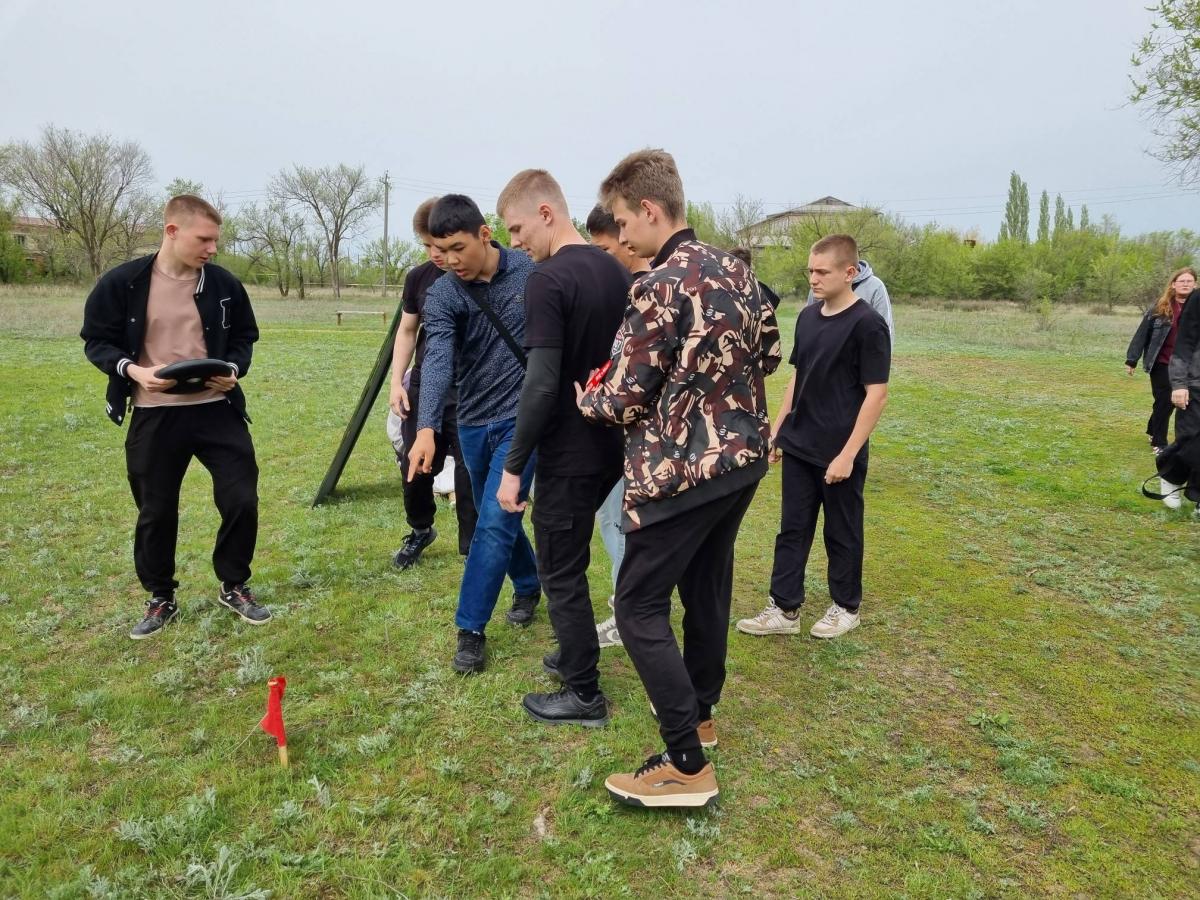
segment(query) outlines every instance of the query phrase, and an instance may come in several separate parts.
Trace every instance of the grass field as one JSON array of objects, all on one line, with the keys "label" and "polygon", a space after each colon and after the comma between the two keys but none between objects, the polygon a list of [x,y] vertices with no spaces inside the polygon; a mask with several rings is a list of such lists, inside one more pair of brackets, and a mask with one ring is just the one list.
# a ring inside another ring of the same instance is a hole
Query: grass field
[{"label": "grass field", "polygon": [[[126,639],[144,600],[131,569],[133,507],[124,475],[122,433],[103,416],[104,378],[82,359],[79,298],[55,291],[0,292],[0,784],[0,897],[37,897],[754,896],[803,897],[1194,896],[1200,883],[1200,523],[1138,496],[1137,484],[1154,471],[1143,430],[1150,403],[1147,378],[1126,379],[1121,358],[1135,318],[1068,312],[1039,332],[1031,315],[1006,307],[899,306],[891,401],[872,446],[863,627],[836,642],[731,636],[729,681],[718,712],[721,807],[690,815],[615,807],[601,785],[609,771],[632,768],[660,745],[641,687],[622,648],[603,651],[602,679],[615,711],[608,729],[545,728],[519,708],[522,692],[549,689],[539,661],[551,640],[544,608],[528,631],[492,624],[488,672],[465,681],[448,670],[458,575],[452,514],[439,514],[441,536],[415,570],[396,574],[388,560],[404,532],[398,477],[378,405],[332,504],[308,507],[383,337],[380,321],[359,316],[336,328],[333,301],[256,301],[263,334],[246,385],[261,470],[261,526],[254,584],[277,617],[267,629],[250,629],[216,606],[208,557],[217,521],[206,473],[196,465],[185,483],[179,557],[183,619],[154,642]],[[779,473],[764,481],[739,538],[734,615],[755,613],[764,601],[778,511]],[[258,730],[270,674],[286,674],[291,769],[281,771],[270,739]],[[827,605],[820,551],[811,568],[809,621]],[[605,615],[607,564],[597,538],[592,577],[598,615]],[[788,375],[770,380],[775,403]]]}]

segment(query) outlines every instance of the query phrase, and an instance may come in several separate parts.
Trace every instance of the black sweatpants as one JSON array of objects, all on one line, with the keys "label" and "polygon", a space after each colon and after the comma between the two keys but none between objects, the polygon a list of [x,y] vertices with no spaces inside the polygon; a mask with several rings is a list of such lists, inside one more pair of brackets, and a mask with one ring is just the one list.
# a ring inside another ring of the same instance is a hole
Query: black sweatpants
[{"label": "black sweatpants", "polygon": [[[757,488],[756,483],[675,517],[628,532],[616,590],[615,613],[622,640],[659,717],[660,733],[669,751],[700,750],[696,730],[702,718],[710,718],[712,707],[719,701],[725,678],[725,665],[733,579],[734,547],[740,525]],[[682,655],[670,622],[671,595],[676,587],[684,610]]]},{"label": "black sweatpants", "polygon": [[1149,374],[1152,389],[1153,403],[1152,412],[1147,423],[1147,433],[1150,437],[1152,446],[1157,447],[1164,447],[1168,445],[1168,432],[1172,414],[1176,410],[1170,399],[1172,391],[1168,371],[1168,364],[1155,363]]},{"label": "black sweatpants", "polygon": [[1200,387],[1190,387],[1189,392],[1189,402],[1187,408],[1176,412],[1175,429],[1176,441],[1167,452],[1158,457],[1159,475],[1174,484],[1185,485],[1184,499],[1200,503]]},{"label": "black sweatpants", "polygon": [[201,404],[134,408],[125,444],[128,477],[138,512],[134,550],[135,569],[142,586],[153,595],[172,591],[179,585],[174,576],[180,487],[192,457],[197,458],[212,476],[214,501],[222,519],[211,560],[218,579],[239,584],[250,580],[258,526],[257,465],[247,423],[228,401],[221,400]]},{"label": "black sweatpants", "polygon": [[467,556],[474,532],[477,518],[469,472],[463,460],[458,438],[456,408],[454,404],[447,405],[444,410],[441,430],[435,434],[435,451],[431,473],[419,473],[410,482],[407,477],[407,450],[413,446],[416,438],[416,413],[419,403],[419,378],[410,380],[409,399],[409,413],[402,422],[401,432],[405,448],[403,498],[407,523],[412,529],[428,529],[435,523],[436,503],[433,487],[436,474],[442,470],[448,455],[455,460],[455,510],[458,523],[458,545],[460,555]]},{"label": "black sweatpants", "polygon": [[825,484],[824,477],[828,467],[811,463],[785,452],[783,456],[781,515],[780,530],[776,538],[770,593],[779,608],[790,611],[799,607],[805,600],[805,571],[815,534],[818,514],[824,508],[823,536],[828,560],[828,585],[831,598],[838,606],[856,613],[862,600],[862,572],[864,552],[864,488],[867,472],[867,456],[856,462],[849,478],[834,484]]},{"label": "black sweatpants", "polygon": [[547,599],[550,621],[560,646],[559,671],[563,682],[577,692],[589,696],[598,690],[599,647],[587,576],[596,513],[621,475],[615,466],[610,472],[567,476],[537,473],[532,513],[538,576]]}]

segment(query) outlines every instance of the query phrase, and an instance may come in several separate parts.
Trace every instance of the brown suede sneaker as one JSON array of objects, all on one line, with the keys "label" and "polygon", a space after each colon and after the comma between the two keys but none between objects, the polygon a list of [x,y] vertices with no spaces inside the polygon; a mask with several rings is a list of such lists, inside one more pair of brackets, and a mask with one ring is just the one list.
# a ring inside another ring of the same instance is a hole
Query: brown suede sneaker
[{"label": "brown suede sneaker", "polygon": [[[697,728],[697,733],[700,739],[702,748],[709,749],[716,747],[718,744],[714,720],[711,718],[700,722]],[[653,703],[650,703],[650,710],[653,717],[658,721],[658,715]]]},{"label": "brown suede sneaker", "polygon": [[712,765],[708,763],[695,775],[684,774],[671,761],[666,753],[653,756],[633,774],[620,773],[609,776],[604,784],[614,799],[633,806],[650,807],[703,807],[716,802],[720,794]]}]

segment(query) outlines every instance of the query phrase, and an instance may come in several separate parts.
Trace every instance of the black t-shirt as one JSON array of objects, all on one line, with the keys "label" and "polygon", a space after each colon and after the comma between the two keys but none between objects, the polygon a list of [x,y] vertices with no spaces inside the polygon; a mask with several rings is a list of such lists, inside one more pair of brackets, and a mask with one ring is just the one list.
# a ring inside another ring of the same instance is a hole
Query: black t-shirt
[{"label": "black t-shirt", "polygon": [[[402,293],[402,310],[406,313],[422,316],[427,290],[445,273],[430,260],[412,269],[406,275]],[[426,342],[425,330],[422,326],[418,332],[413,359],[413,377],[417,378],[425,350]]]},{"label": "black t-shirt", "polygon": [[[796,368],[796,384],[792,410],[779,430],[778,445],[783,451],[820,466],[827,466],[843,449],[852,432],[866,394],[865,385],[886,383],[889,379],[891,342],[887,323],[868,303],[860,299],[833,316],[822,315],[823,302],[804,308],[797,319],[794,348],[789,362]],[[865,444],[855,460],[861,460],[868,450]]]},{"label": "black t-shirt", "polygon": [[562,354],[558,400],[554,415],[537,445],[538,471],[548,474],[591,474],[606,470],[622,458],[621,430],[585,421],[577,406],[575,383],[586,382],[592,370],[607,363],[627,305],[630,275],[612,256],[591,245],[568,245],[540,263],[529,277],[525,289],[526,319],[524,337],[525,349],[546,348],[560,349]]}]

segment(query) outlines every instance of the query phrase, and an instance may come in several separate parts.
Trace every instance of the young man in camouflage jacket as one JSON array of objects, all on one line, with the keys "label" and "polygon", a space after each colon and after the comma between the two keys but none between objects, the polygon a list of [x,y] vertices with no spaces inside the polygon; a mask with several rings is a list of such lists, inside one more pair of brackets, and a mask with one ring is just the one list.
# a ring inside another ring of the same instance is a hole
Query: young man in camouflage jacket
[{"label": "young man in camouflage jacket", "polygon": [[[774,314],[746,265],[730,254],[700,242],[686,225],[683,189],[673,158],[663,150],[643,150],[622,160],[601,186],[601,202],[612,211],[623,240],[644,256],[653,256],[652,271],[635,282],[610,363],[581,392],[580,407],[585,417],[625,426],[624,558],[614,606],[621,636],[649,696],[667,751],[653,757],[635,773],[610,775],[605,784],[616,799],[638,806],[705,806],[719,794],[715,777],[701,747],[717,744],[712,715],[724,682],[735,541],[742,519],[767,468],[770,429],[764,380],[781,362],[780,340]],[[682,654],[671,629],[669,616],[672,591],[677,588],[685,611]]]}]

